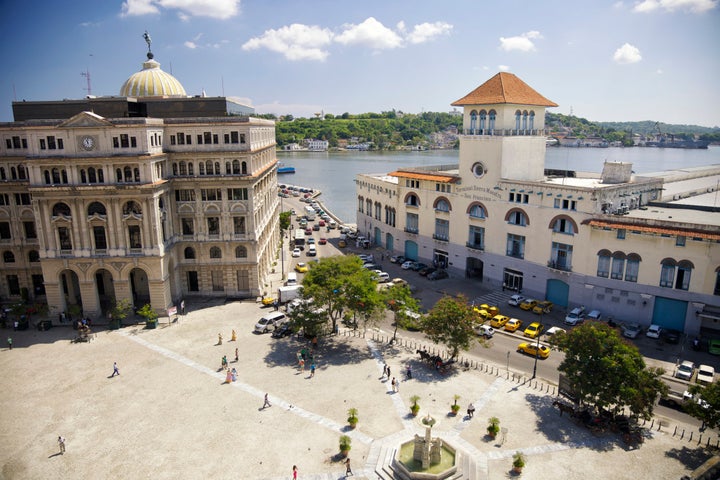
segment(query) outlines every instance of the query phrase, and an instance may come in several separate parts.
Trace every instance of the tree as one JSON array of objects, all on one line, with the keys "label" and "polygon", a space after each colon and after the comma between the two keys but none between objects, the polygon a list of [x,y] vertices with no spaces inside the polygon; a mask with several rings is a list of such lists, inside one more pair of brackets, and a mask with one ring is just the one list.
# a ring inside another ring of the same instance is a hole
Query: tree
[{"label": "tree", "polygon": [[289,229],[291,222],[291,217],[292,215],[290,211],[286,211],[288,212],[281,212],[279,216],[279,220],[281,232],[283,233]]},{"label": "tree", "polygon": [[703,428],[715,428],[720,426],[720,382],[714,382],[707,386],[695,385],[690,386],[689,392],[693,395],[693,400],[697,399],[697,401],[690,401],[685,404],[685,411],[692,416],[699,419],[703,422]]},{"label": "tree", "polygon": [[388,288],[383,290],[382,297],[385,303],[393,313],[394,317],[394,323],[395,327],[392,339],[393,343],[396,339],[397,330],[400,323],[408,317],[408,312],[416,313],[419,308],[417,300],[413,297],[409,287],[406,285],[393,285]]},{"label": "tree", "polygon": [[451,352],[451,358],[456,358],[460,350],[468,350],[472,340],[477,338],[473,329],[476,315],[464,296],[460,295],[454,297],[446,296],[440,299],[424,318],[421,322],[425,333],[433,342],[444,344]]},{"label": "tree", "polygon": [[[321,309],[324,313],[325,319],[330,321],[332,330],[336,330],[338,320],[342,318],[345,309],[355,309],[366,308],[373,310],[379,301],[379,297],[376,290],[376,283],[370,271],[362,267],[362,263],[358,256],[335,256],[320,259],[318,263],[314,264],[306,274],[303,280],[303,297],[311,299],[314,310]],[[311,318],[316,322],[318,318]]]},{"label": "tree", "polygon": [[133,307],[131,302],[127,299],[122,299],[115,302],[113,306],[110,311],[110,313],[112,316],[112,323],[113,321],[118,328],[122,324],[122,320],[124,320],[129,314]]},{"label": "tree", "polygon": [[565,358],[557,369],[565,374],[574,393],[582,403],[592,405],[601,410],[611,409],[616,412],[627,406],[634,415],[648,420],[652,415],[654,403],[658,396],[665,393],[668,387],[659,378],[665,372],[661,369],[648,368],[637,348],[620,337],[617,330],[596,322],[587,322],[550,341],[565,353]]}]

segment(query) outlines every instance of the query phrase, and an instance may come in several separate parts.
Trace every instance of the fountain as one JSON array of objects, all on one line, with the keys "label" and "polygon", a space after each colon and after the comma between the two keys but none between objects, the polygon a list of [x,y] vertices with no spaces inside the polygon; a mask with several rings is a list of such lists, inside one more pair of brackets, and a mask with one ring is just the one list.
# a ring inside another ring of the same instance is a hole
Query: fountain
[{"label": "fountain", "polygon": [[456,461],[456,450],[438,437],[432,438],[432,427],[437,424],[436,420],[428,414],[419,421],[425,429],[424,437],[416,434],[414,439],[401,445],[398,453],[392,464],[393,470],[402,478],[406,480],[442,480],[454,474],[457,470]]}]

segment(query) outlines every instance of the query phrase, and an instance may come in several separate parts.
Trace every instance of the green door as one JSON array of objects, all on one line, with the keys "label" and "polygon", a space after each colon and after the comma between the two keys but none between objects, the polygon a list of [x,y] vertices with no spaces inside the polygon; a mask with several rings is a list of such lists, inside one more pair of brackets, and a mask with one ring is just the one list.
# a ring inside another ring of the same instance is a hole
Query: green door
[{"label": "green door", "polygon": [[562,281],[554,279],[548,279],[546,287],[546,299],[552,302],[553,304],[565,307],[568,307],[569,285]]}]

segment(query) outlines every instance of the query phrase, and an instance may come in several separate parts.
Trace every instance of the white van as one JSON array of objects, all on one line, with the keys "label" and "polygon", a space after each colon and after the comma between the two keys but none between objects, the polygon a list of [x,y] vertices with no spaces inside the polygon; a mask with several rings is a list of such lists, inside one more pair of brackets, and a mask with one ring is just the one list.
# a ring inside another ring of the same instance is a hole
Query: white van
[{"label": "white van", "polygon": [[286,286],[290,286],[297,285],[297,273],[293,272],[289,272],[288,275],[287,281],[285,283]]},{"label": "white van", "polygon": [[307,256],[315,256],[317,255],[317,251],[315,246],[314,244],[310,244],[307,253]]},{"label": "white van", "polygon": [[255,333],[266,333],[277,328],[281,325],[287,322],[287,316],[282,312],[277,311],[268,314],[262,317],[257,323],[254,328]]}]

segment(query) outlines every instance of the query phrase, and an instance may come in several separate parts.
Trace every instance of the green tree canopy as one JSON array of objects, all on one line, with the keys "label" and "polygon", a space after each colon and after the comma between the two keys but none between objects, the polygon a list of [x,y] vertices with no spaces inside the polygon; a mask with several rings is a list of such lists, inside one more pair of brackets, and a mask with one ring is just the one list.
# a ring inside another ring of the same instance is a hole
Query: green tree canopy
[{"label": "green tree canopy", "polygon": [[464,296],[459,295],[455,297],[445,296],[439,300],[422,320],[423,330],[430,339],[436,343],[444,344],[451,352],[451,357],[456,358],[460,350],[469,350],[472,340],[477,339],[473,329],[475,322],[476,315]]},{"label": "green tree canopy", "polygon": [[565,358],[557,369],[565,374],[574,393],[582,403],[592,405],[599,409],[617,411],[627,406],[634,415],[648,420],[652,415],[654,403],[658,396],[666,391],[668,387],[660,380],[663,370],[646,367],[644,360],[636,347],[623,339],[616,330],[606,325],[595,322],[587,322],[552,340],[565,354]]},{"label": "green tree canopy", "polygon": [[689,390],[693,395],[694,399],[699,399],[699,401],[691,401],[685,404],[685,411],[689,414],[701,420],[704,426],[710,428],[715,428],[720,426],[720,382],[714,382],[707,386],[695,385],[691,386]]},{"label": "green tree canopy", "polygon": [[393,342],[396,338],[397,330],[399,325],[408,315],[408,313],[416,313],[419,309],[418,301],[413,297],[409,287],[406,285],[393,285],[381,291],[381,296],[384,302],[393,313],[394,317],[394,325]]}]

